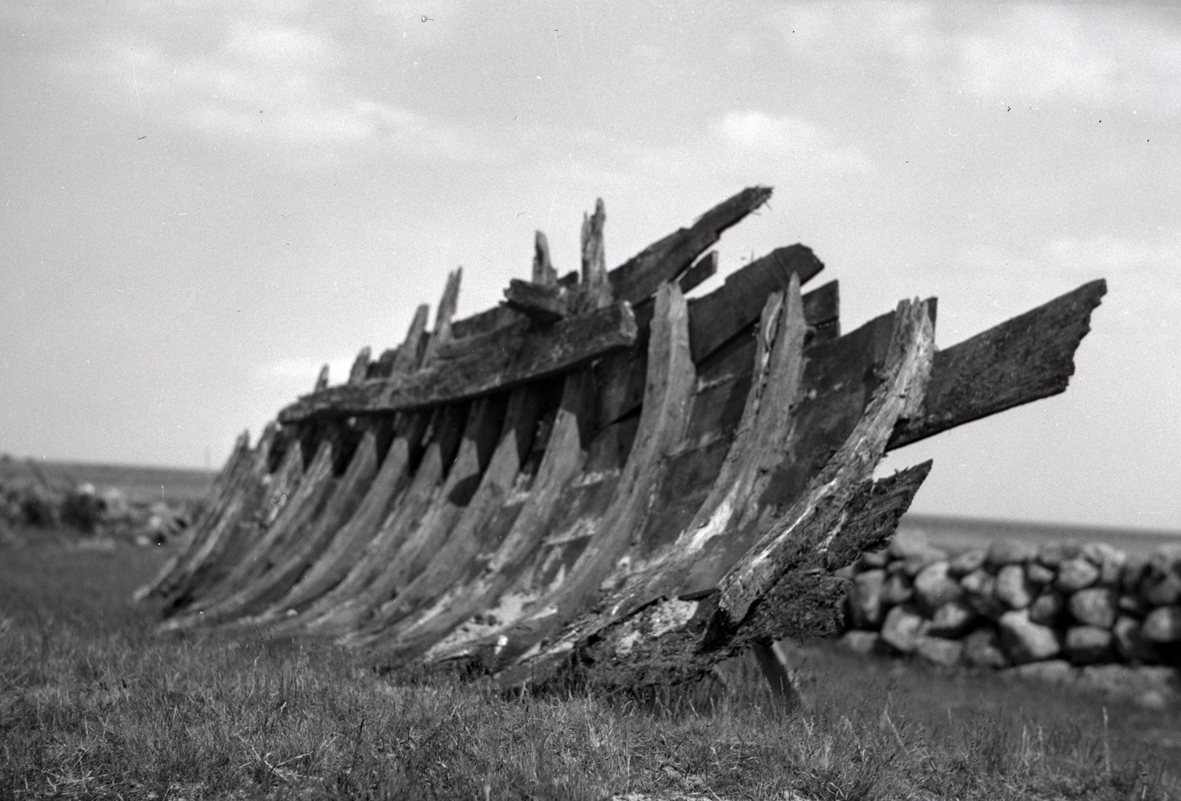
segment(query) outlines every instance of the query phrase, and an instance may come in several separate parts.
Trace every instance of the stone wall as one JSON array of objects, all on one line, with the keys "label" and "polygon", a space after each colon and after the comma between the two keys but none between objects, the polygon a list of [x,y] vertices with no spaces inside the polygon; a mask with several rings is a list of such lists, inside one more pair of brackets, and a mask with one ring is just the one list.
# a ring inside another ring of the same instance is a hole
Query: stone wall
[{"label": "stone wall", "polygon": [[848,596],[846,645],[861,653],[915,654],[935,664],[999,668],[1026,666],[1025,672],[1051,667],[1061,672],[1092,665],[1181,666],[1181,545],[1161,548],[1150,557],[1132,556],[1103,543],[1034,545],[1014,540],[997,541],[990,546],[952,555],[918,538],[897,537],[887,550],[867,554],[844,572],[853,582]]}]

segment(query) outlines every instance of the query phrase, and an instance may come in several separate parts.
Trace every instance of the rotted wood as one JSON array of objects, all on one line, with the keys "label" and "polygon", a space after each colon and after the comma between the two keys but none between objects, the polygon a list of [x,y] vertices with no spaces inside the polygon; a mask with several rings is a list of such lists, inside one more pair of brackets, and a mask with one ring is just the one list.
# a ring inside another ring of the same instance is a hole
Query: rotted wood
[{"label": "rotted wood", "polygon": [[410,373],[421,364],[424,353],[425,342],[423,337],[429,315],[429,306],[421,303],[417,308],[404,340],[398,349],[391,368],[391,375],[404,375]]},{"label": "rotted wood", "polygon": [[897,448],[974,420],[1026,403],[1063,392],[1074,372],[1073,355],[1089,328],[1090,315],[1106,292],[1106,281],[1098,280],[1086,284],[1045,304],[936,354],[926,404],[918,414],[900,421],[890,440],[889,448]]},{"label": "rotted wood", "polygon": [[[665,598],[594,634],[595,640],[585,639],[579,657],[580,666],[596,683],[633,685],[645,679],[663,681],[701,672],[745,642],[768,641],[769,628],[777,635],[795,625],[798,633],[828,619],[840,596],[839,579],[830,575],[829,548],[839,541],[841,554],[848,554],[889,533],[925,475],[929,464],[875,485],[871,476],[898,418],[916,411],[926,391],[934,351],[933,330],[925,305],[903,301],[896,313],[882,378],[852,433],[801,495],[763,529],[755,543],[723,577],[717,592],[700,599]],[[500,679],[507,683],[543,679],[564,665],[552,651],[505,672]],[[754,608],[765,608],[768,617],[757,630],[741,631]],[[792,597],[788,606],[770,604],[770,595],[782,584],[782,594]],[[819,619],[807,620],[813,610]]]},{"label": "rotted wood", "polygon": [[530,329],[528,322],[456,342],[450,347],[439,346],[434,352],[435,358],[426,368],[407,376],[394,376],[387,380],[367,382],[359,386],[338,386],[303,398],[280,413],[280,422],[293,423],[318,415],[338,417],[405,410],[476,397],[571,370],[587,362],[633,343],[637,335],[636,320],[628,303],[617,303],[584,315],[564,319],[543,330]]},{"label": "rotted wood", "polygon": [[174,585],[175,579],[182,566],[200,546],[216,521],[224,512],[230,498],[230,488],[236,477],[248,462],[252,451],[249,445],[249,431],[240,434],[222,470],[216,475],[203,511],[191,527],[177,551],[161,568],[150,582],[137,589],[133,596],[133,601],[140,602],[150,597],[157,597],[169,594],[166,588]]},{"label": "rotted wood", "polygon": [[351,368],[347,383],[351,385],[356,385],[365,381],[368,373],[371,362],[371,350],[369,346],[364,346],[357,355]]},{"label": "rotted wood", "polygon": [[251,456],[250,461],[234,480],[228,503],[209,530],[200,545],[189,553],[189,558],[167,588],[166,600],[170,611],[186,604],[207,585],[229,569],[220,563],[220,558],[225,551],[227,542],[233,535],[242,521],[254,515],[265,486],[264,481],[269,464],[270,449],[278,429],[271,423],[265,429]]},{"label": "rotted wood", "polygon": [[329,364],[324,364],[321,368],[316,381],[314,391],[320,391],[328,387],[329,379]]},{"label": "rotted wood", "polygon": [[634,442],[610,502],[601,517],[581,521],[588,542],[562,581],[535,603],[533,609],[499,631],[495,640],[484,647],[484,662],[492,667],[507,664],[581,613],[594,598],[602,581],[610,574],[636,534],[646,523],[652,492],[662,476],[670,450],[682,437],[697,376],[689,352],[688,329],[688,307],[676,284],[664,284],[658,293],[649,346],[647,389]]},{"label": "rotted wood", "polygon": [[[248,590],[261,575],[280,559],[290,541],[300,533],[336,486],[336,480],[333,475],[334,438],[324,438],[317,446],[316,452],[303,475],[295,492],[284,505],[274,521],[240,561],[231,568],[226,576],[201,597],[196,599],[180,614],[164,624],[166,630],[191,627],[202,623],[205,610],[214,608],[236,594]],[[296,459],[296,452],[287,454],[288,459]]]},{"label": "rotted wood", "polygon": [[545,234],[538,229],[535,233],[535,242],[532,272],[532,282],[540,286],[550,286],[558,283],[557,273],[552,264],[548,242]]},{"label": "rotted wood", "polygon": [[[657,493],[652,522],[612,576],[600,586],[612,588],[586,608],[595,612],[585,613],[554,640],[505,677],[508,682],[519,672],[533,675],[544,665],[555,665],[565,658],[578,642],[659,598],[677,585],[711,539],[727,534],[735,523],[758,516],[758,499],[770,468],[781,459],[792,419],[786,412],[795,401],[801,381],[806,328],[798,276],[792,274],[787,293],[774,293],[767,299],[761,317],[753,360],[742,358],[742,369],[754,375],[748,387],[734,388],[746,398],[736,430],[727,430],[708,401],[702,403],[700,392],[731,387],[715,379],[700,387],[689,432],[716,432],[724,437],[690,433],[680,445],[680,455],[669,461],[666,491]],[[725,462],[711,470],[713,443],[724,446]],[[706,498],[690,490],[712,484],[712,489]],[[675,476],[678,471],[689,474],[679,482]],[[671,527],[672,537],[663,532]]]},{"label": "rotted wood", "polygon": [[506,400],[502,397],[488,397],[473,402],[453,461],[444,479],[433,464],[423,464],[430,470],[426,479],[436,479],[432,486],[419,485],[420,494],[410,500],[417,514],[400,522],[405,531],[397,550],[390,554],[380,574],[351,602],[331,611],[317,624],[316,629],[325,633],[343,628],[342,633],[354,639],[362,637],[365,631],[376,626],[375,618],[382,606],[394,598],[418,576],[444,541],[478,486],[480,477],[490,458],[506,412]]},{"label": "rotted wood", "polygon": [[453,464],[470,411],[469,405],[464,404],[439,407],[434,410],[430,429],[424,436],[428,443],[408,488],[395,502],[381,530],[366,550],[362,559],[336,588],[316,602],[301,616],[308,631],[322,635],[338,635],[354,631],[384,602],[393,595],[403,569],[400,555],[409,538],[417,530],[438,492],[449,467]]},{"label": "rotted wood", "polygon": [[[500,597],[519,577],[535,554],[555,515],[564,491],[586,462],[587,450],[582,444],[581,429],[585,428],[593,413],[593,381],[589,371],[581,371],[568,376],[563,383],[562,396],[551,426],[534,479],[512,520],[511,526],[491,553],[477,557],[467,581],[444,589],[434,603],[413,621],[402,628],[388,644],[386,655],[393,661],[421,656],[438,644],[444,649],[477,639],[496,621],[488,618]],[[510,496],[505,505],[516,503]]]},{"label": "rotted wood", "polygon": [[529,478],[521,472],[526,466],[544,401],[543,387],[531,386],[512,390],[499,442],[479,480],[479,485],[447,532],[445,541],[434,550],[422,571],[379,610],[367,628],[371,633],[360,645],[380,645],[394,641],[407,619],[463,581],[476,558],[483,552],[492,550],[501,519],[511,515],[511,509],[506,513],[505,502],[515,485]]},{"label": "rotted wood", "polygon": [[619,300],[627,300],[636,303],[654,294],[661,284],[679,277],[693,262],[696,258],[717,241],[725,230],[739,222],[766,202],[773,192],[770,188],[757,186],[745,189],[705,213],[690,228],[682,228],[650,246],[610,274],[612,296]]},{"label": "rotted wood", "polygon": [[436,311],[436,319],[435,326],[422,357],[422,362],[428,364],[432,362],[438,349],[453,338],[452,325],[452,318],[457,307],[463,268],[458,268],[448,274],[443,294]]},{"label": "rotted wood", "polygon": [[248,586],[206,611],[203,620],[207,625],[223,623],[258,614],[283,597],[322,553],[333,536],[355,511],[377,473],[377,453],[374,433],[367,431],[362,437],[343,475],[319,512],[290,544],[279,560]]},{"label": "rotted wood", "polygon": [[710,251],[689,268],[680,278],[678,282],[682,292],[686,294],[696,287],[716,274],[718,266],[718,251]]}]

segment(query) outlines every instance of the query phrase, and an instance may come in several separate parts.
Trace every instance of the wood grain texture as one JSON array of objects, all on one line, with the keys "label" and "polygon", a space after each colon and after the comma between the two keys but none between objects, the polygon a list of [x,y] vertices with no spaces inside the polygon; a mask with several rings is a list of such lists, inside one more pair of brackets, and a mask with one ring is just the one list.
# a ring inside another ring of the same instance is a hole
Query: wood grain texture
[{"label": "wood grain texture", "polygon": [[320,414],[335,417],[405,410],[481,396],[567,371],[634,342],[637,335],[636,320],[628,303],[618,303],[583,315],[564,319],[543,330],[533,330],[527,319],[511,327],[499,329],[484,336],[455,341],[450,347],[432,345],[427,355],[433,359],[419,372],[355,386],[339,386],[304,397],[280,413],[280,421],[291,424]]},{"label": "wood grain texture", "polygon": [[511,278],[510,285],[504,292],[507,304],[512,308],[529,317],[535,325],[544,326],[556,322],[568,314],[566,289],[558,283],[540,284]]},{"label": "wood grain texture", "polygon": [[898,448],[956,426],[1023,404],[1064,391],[1074,370],[1073,354],[1088,331],[1091,312],[1099,305],[1106,290],[1106,282],[1099,279],[936,354],[926,404],[916,416],[900,421],[890,440],[890,448]]}]

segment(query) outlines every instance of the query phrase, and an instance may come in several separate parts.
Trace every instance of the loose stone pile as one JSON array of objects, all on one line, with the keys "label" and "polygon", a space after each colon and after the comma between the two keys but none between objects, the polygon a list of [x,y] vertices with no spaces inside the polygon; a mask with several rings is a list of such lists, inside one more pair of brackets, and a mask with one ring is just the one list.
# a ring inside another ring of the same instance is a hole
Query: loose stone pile
[{"label": "loose stone pile", "polygon": [[1106,543],[1034,545],[1016,540],[1003,540],[953,556],[919,538],[898,538],[885,550],[866,554],[845,572],[852,582],[848,597],[846,645],[856,651],[917,655],[938,665],[1001,668],[1025,666],[1020,673],[1079,674],[1078,666],[1113,665],[1181,667],[1181,545],[1162,547],[1150,557],[1130,556]]}]

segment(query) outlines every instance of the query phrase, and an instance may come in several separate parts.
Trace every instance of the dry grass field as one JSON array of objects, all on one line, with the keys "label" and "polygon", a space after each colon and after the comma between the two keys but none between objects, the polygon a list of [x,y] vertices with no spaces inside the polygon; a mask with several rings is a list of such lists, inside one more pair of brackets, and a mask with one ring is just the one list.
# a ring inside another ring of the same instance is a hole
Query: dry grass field
[{"label": "dry grass field", "polygon": [[657,698],[610,697],[578,690],[507,698],[477,680],[380,671],[371,657],[340,651],[327,643],[276,641],[254,634],[156,637],[150,613],[128,605],[130,591],[155,571],[170,547],[92,551],[27,535],[0,549],[0,798],[193,799],[216,798],[675,799],[1037,798],[1164,799],[1181,797],[1181,721],[1176,708],[1148,711],[1058,688],[1005,682],[990,675],[944,674],[915,663],[857,659],[825,646],[808,647],[800,677],[807,708],[790,716],[777,712],[756,682],[726,694],[672,689]]}]

